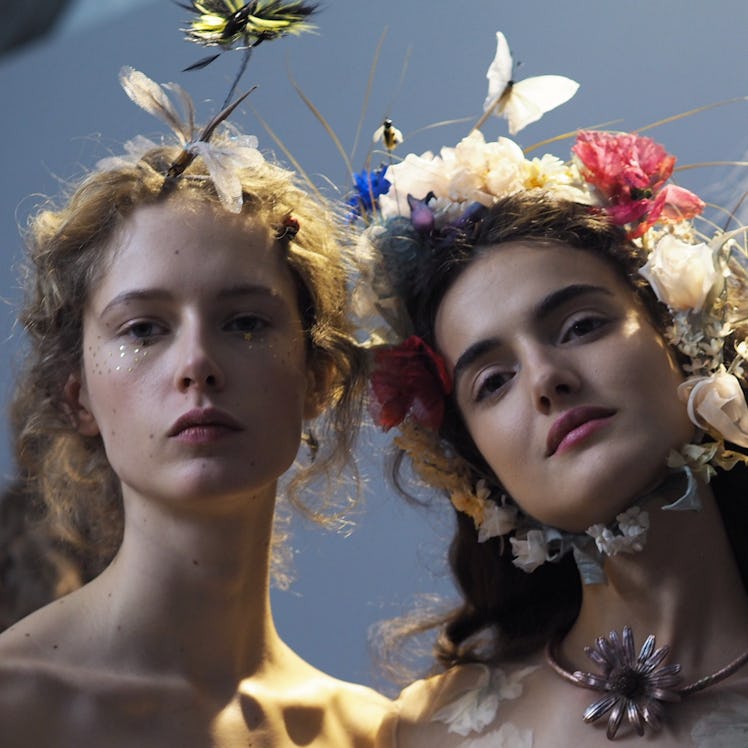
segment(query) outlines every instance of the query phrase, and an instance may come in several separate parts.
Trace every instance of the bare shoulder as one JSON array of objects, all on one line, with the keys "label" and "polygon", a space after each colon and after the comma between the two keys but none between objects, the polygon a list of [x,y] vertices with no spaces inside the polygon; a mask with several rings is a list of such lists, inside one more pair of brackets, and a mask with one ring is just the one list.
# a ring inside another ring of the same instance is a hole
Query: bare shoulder
[{"label": "bare shoulder", "polygon": [[385,744],[405,748],[432,748],[436,745],[445,747],[460,745],[465,737],[451,732],[448,724],[440,718],[455,708],[459,711],[464,700],[474,700],[474,695],[478,694],[490,684],[491,670],[483,665],[469,664],[455,667],[440,674],[416,681],[404,689],[394,703],[393,716],[383,730],[388,739]]},{"label": "bare shoulder", "polygon": [[79,633],[85,637],[85,629],[72,613],[74,606],[59,600],[22,619],[0,635],[0,722],[3,726],[3,748],[12,748],[33,745],[50,745],[67,746],[65,735],[72,734],[69,727],[80,722],[79,716],[90,713],[90,703],[94,680],[88,669],[82,664],[81,647],[74,644]]},{"label": "bare shoulder", "polygon": [[[339,680],[318,671],[308,681],[299,684],[297,692],[289,692],[284,700],[292,702],[293,706],[286,707],[290,710],[299,710],[299,717],[305,708],[307,714],[318,713],[322,722],[319,734],[328,736],[332,745],[351,745],[362,748],[377,745],[377,738],[383,724],[393,710],[392,701],[371,688]],[[306,719],[300,720],[309,724],[314,721]]]},{"label": "bare shoulder", "polygon": [[26,704],[33,703],[50,696],[50,692],[61,686],[60,674],[54,664],[58,647],[53,635],[50,639],[47,630],[47,616],[42,610],[18,622],[0,635],[0,716],[0,720],[3,725],[7,724],[5,718],[9,712],[21,715]]},{"label": "bare shoulder", "polygon": [[0,657],[0,722],[3,726],[3,748],[21,748],[32,745],[46,745],[59,738],[59,718],[75,707],[71,700],[72,692],[63,673],[57,667],[47,665],[35,657]]},{"label": "bare shoulder", "polygon": [[490,681],[491,671],[487,666],[478,664],[468,664],[455,667],[437,675],[416,681],[405,688],[396,701],[401,722],[419,723],[429,721],[444,708],[464,696],[486,687]]}]

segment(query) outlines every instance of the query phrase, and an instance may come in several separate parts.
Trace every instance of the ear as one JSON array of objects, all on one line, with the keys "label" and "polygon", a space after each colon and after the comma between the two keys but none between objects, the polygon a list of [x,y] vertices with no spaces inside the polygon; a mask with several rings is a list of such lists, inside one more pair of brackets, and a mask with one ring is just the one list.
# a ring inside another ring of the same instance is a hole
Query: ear
[{"label": "ear", "polygon": [[323,412],[329,401],[329,392],[333,379],[333,367],[330,362],[317,360],[310,364],[306,372],[307,384],[303,416],[305,420],[311,420],[316,418]]},{"label": "ear", "polygon": [[64,388],[64,397],[70,413],[73,424],[79,433],[84,436],[97,436],[100,432],[99,428],[91,409],[87,389],[80,374],[70,374]]}]

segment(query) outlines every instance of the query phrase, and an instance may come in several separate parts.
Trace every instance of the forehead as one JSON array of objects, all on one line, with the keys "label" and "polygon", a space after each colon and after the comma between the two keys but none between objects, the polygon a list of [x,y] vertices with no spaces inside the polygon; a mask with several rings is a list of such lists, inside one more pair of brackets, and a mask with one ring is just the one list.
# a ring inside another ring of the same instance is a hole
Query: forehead
[{"label": "forehead", "polygon": [[442,349],[444,340],[459,332],[480,335],[482,326],[495,325],[497,319],[505,319],[515,324],[529,314],[544,299],[559,289],[574,285],[587,285],[601,287],[618,297],[625,303],[636,304],[635,294],[617,274],[607,261],[589,251],[577,249],[561,243],[510,242],[489,247],[466,268],[444,296],[437,312],[435,329],[437,341]]},{"label": "forehead", "polygon": [[262,284],[283,293],[293,294],[293,282],[282,250],[267,226],[251,216],[230,214],[219,207],[200,200],[178,198],[154,205],[140,206],[126,221],[111,244],[109,260],[93,290],[92,300],[119,293],[126,287],[139,288],[163,287],[183,291],[208,292],[212,289],[230,284]]}]

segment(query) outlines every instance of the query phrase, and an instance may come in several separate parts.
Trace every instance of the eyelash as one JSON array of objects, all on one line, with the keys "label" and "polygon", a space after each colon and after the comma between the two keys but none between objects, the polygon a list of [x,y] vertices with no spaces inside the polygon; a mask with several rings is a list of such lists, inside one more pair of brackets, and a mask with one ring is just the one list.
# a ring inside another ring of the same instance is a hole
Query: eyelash
[{"label": "eyelash", "polygon": [[[261,316],[256,314],[247,313],[238,315],[227,322],[224,328],[231,332],[235,331],[242,334],[251,333],[256,333],[261,332],[267,328],[270,324],[268,320]],[[239,324],[247,322],[251,323],[249,325]]]},{"label": "eyelash", "polygon": [[[514,372],[494,371],[489,372],[478,381],[476,391],[474,398],[475,402],[480,402],[488,398],[496,395],[511,379],[514,375]],[[502,382],[496,387],[490,390],[491,382],[498,377],[502,377]]]},{"label": "eyelash", "polygon": [[[135,320],[126,324],[120,331],[120,336],[129,338],[139,345],[144,347],[153,343],[159,338],[166,334],[167,330],[166,326],[158,322],[150,320]],[[256,314],[242,314],[234,317],[224,324],[223,329],[228,332],[235,332],[240,334],[255,333],[261,332],[269,326],[269,321]]]},{"label": "eyelash", "polygon": [[[155,339],[165,334],[165,327],[156,322],[148,320],[134,320],[126,325],[122,330],[120,335],[130,338],[138,343],[139,345],[144,347],[153,343]],[[142,334],[138,334],[138,328],[148,327],[150,332]]]},{"label": "eyelash", "polygon": [[[593,335],[604,328],[612,321],[608,318],[599,314],[587,313],[574,318],[562,328],[560,339],[560,343],[568,343],[572,339],[578,339]],[[591,324],[591,328],[579,330],[579,327],[589,326]]]},{"label": "eyelash", "polygon": [[[577,317],[566,324],[561,331],[559,342],[564,344],[596,334],[600,330],[605,328],[612,320],[602,315],[589,313]],[[478,381],[474,401],[478,403],[497,395],[501,390],[511,379],[514,375],[514,371],[498,371],[494,370],[488,372]],[[492,387],[492,381],[498,378],[502,378],[498,386]]]}]

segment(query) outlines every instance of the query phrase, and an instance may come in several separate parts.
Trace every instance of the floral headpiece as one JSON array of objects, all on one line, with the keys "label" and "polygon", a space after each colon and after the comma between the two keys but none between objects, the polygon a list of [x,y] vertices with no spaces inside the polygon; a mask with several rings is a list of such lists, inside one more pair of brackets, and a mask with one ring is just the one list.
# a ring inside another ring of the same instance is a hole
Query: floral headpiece
[{"label": "floral headpiece", "polygon": [[[741,385],[744,361],[748,360],[748,340],[737,340],[736,328],[745,323],[746,264],[735,237],[745,230],[698,232],[693,222],[705,208],[699,196],[670,182],[676,159],[654,140],[637,134],[591,130],[578,132],[567,161],[550,154],[529,159],[517,143],[503,136],[489,143],[476,128],[454,147],[443,147],[439,153],[408,154],[402,161],[379,170],[356,175],[357,197],[349,204],[370,223],[359,244],[364,288],[357,297],[360,317],[384,319],[389,329],[378,327],[369,342],[375,346],[391,342],[387,355],[378,350],[374,362],[372,415],[386,430],[397,424],[401,432],[395,443],[408,454],[418,475],[431,485],[448,491],[455,507],[473,518],[481,541],[511,532],[516,564],[528,571],[573,547],[581,569],[593,539],[592,556],[640,550],[646,539],[648,515],[636,507],[619,516],[612,527],[590,527],[584,543],[522,518],[504,496],[497,502],[483,479],[474,484],[471,472],[437,435],[449,390],[438,355],[411,334],[402,298],[417,265],[418,244],[410,241],[407,251],[391,246],[390,238],[401,233],[421,235],[423,251],[438,251],[480,219],[482,211],[509,195],[530,190],[589,206],[605,215],[648,257],[639,272],[669,311],[672,320],[665,339],[683,355],[686,380],[678,390],[691,419],[705,439],[670,455],[667,462],[672,469],[686,469],[692,490],[691,471],[708,481],[717,466],[728,470],[740,461],[748,464],[748,456],[727,447],[727,442],[748,450],[748,408]],[[498,105],[504,91],[493,104],[489,93],[485,112],[507,116]],[[695,508],[690,491],[671,508]],[[495,95],[495,61],[489,69],[489,80]],[[498,60],[502,55],[503,36],[499,34]],[[381,387],[382,380],[394,383],[392,387]]]}]

